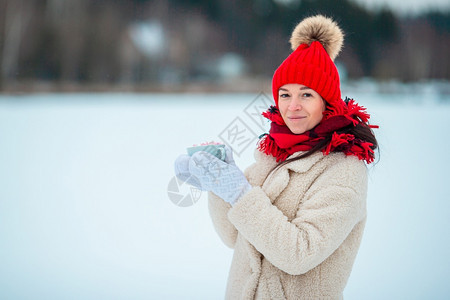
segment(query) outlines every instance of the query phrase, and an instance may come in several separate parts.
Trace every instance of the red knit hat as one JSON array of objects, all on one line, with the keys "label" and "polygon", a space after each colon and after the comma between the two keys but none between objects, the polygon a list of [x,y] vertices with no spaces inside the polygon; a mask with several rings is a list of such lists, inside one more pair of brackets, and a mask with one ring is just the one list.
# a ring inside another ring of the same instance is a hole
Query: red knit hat
[{"label": "red knit hat", "polygon": [[297,25],[292,34],[290,41],[293,51],[275,71],[272,81],[272,89],[274,100],[278,108],[278,91],[281,86],[291,83],[296,83],[304,85],[316,91],[332,107],[340,108],[344,103],[341,98],[339,75],[336,67],[333,61],[340,51],[343,43],[343,33],[334,21],[318,14],[317,16],[306,18]]}]

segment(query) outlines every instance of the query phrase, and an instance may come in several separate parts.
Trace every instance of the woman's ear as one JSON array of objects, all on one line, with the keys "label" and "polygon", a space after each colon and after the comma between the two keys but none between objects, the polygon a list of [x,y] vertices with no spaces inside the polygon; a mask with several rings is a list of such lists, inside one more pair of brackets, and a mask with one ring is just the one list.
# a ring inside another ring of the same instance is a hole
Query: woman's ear
[{"label": "woman's ear", "polygon": [[323,105],[324,103],[323,110],[324,111],[328,109],[328,104],[322,97]]}]

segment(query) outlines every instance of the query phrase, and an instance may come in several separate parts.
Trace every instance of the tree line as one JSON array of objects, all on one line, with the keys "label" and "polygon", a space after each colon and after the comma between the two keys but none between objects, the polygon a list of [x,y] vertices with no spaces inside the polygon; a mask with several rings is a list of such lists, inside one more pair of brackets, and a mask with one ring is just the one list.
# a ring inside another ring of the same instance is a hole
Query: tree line
[{"label": "tree line", "polygon": [[[236,53],[246,62],[246,75],[252,77],[270,77],[273,71],[290,52],[288,41],[290,33],[299,20],[307,16],[319,13],[333,17],[346,33],[344,50],[338,59],[350,78],[371,77],[384,80],[391,79],[410,81],[425,79],[450,79],[450,63],[448,57],[450,46],[450,12],[432,11],[412,17],[400,17],[387,9],[370,11],[350,0],[304,0],[300,1],[250,0],[73,0],[0,0],[0,88],[15,82],[30,81],[127,84],[146,83],[152,84],[167,83],[181,84],[193,81],[215,80],[207,66],[213,64],[225,53]],[[143,39],[141,48],[139,38]]]}]

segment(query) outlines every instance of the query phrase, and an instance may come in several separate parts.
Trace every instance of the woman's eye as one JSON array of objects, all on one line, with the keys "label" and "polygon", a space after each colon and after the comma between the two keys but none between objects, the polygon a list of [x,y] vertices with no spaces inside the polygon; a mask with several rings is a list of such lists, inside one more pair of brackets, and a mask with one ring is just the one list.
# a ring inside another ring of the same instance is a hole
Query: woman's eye
[{"label": "woman's eye", "polygon": [[280,93],[279,98],[285,98],[289,97],[289,94],[285,93],[281,94]]},{"label": "woman's eye", "polygon": [[303,97],[307,98],[312,97],[312,94],[310,93],[305,93],[304,92]]}]

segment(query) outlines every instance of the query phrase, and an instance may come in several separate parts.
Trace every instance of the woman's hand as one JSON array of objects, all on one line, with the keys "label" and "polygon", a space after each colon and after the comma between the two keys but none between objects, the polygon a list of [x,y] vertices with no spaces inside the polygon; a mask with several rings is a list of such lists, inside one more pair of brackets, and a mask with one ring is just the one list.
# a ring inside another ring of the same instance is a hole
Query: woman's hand
[{"label": "woman's hand", "polygon": [[225,162],[206,152],[202,151],[194,153],[191,157],[187,155],[180,155],[175,162],[175,173],[178,178],[204,191],[211,191],[224,200],[232,205],[236,203],[239,198],[251,189],[251,186],[240,169],[235,164],[232,154],[232,148],[226,147],[226,154]]},{"label": "woman's hand", "polygon": [[201,182],[201,189],[213,192],[227,202],[233,205],[237,202],[238,199],[251,189],[251,186],[240,169],[234,164],[234,160],[232,158],[228,160],[229,163],[222,161],[216,157],[206,152],[200,151],[193,154],[189,162],[189,172]]},{"label": "woman's hand", "polygon": [[187,183],[199,189],[201,189],[201,184],[199,180],[189,172],[189,161],[192,157],[186,154],[181,154],[183,155],[178,156],[176,160],[175,159],[174,168],[176,177],[182,181]]}]

